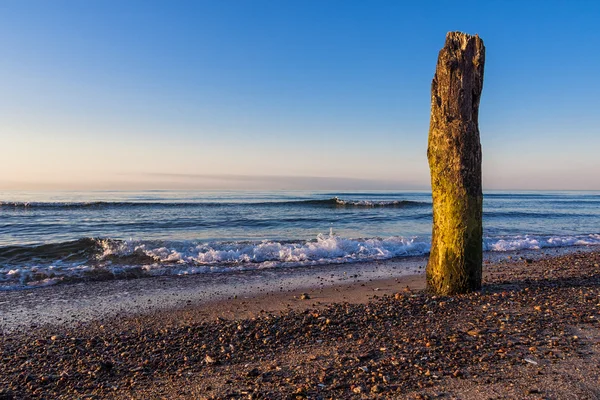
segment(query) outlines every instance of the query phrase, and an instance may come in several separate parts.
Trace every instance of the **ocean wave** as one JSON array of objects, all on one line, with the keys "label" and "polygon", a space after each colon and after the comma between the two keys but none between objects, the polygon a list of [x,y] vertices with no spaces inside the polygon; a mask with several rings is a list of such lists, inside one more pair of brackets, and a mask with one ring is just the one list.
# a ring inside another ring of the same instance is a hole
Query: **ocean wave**
[{"label": "ocean wave", "polygon": [[214,203],[206,202],[202,203],[196,202],[133,202],[125,201],[121,202],[107,201],[79,202],[16,202],[4,201],[0,203],[0,209],[12,209],[25,210],[46,209],[59,210],[63,209],[67,210],[76,209],[95,209],[118,208],[162,207],[169,208],[204,207],[223,205],[228,203]]},{"label": "ocean wave", "polygon": [[[532,199],[555,198],[559,199],[582,195],[582,193],[578,192],[572,192],[548,191],[546,192],[488,192],[484,193],[484,197],[494,198],[513,199]],[[593,192],[587,192],[582,196],[589,197],[599,197],[600,195]]]},{"label": "ocean wave", "polygon": [[[533,219],[543,219],[545,220],[563,218],[573,218],[574,213],[566,211],[556,211],[549,215],[548,213],[544,212],[534,212],[512,211],[484,211],[484,218],[507,218],[518,219],[522,218]],[[595,217],[595,214],[589,213],[576,213],[577,217],[581,218],[590,217],[590,218]]]},{"label": "ocean wave", "polygon": [[589,234],[587,235],[548,236],[520,235],[511,237],[485,238],[483,246],[484,251],[510,251],[530,249],[531,250],[537,250],[545,248],[596,245],[600,245],[600,234]]},{"label": "ocean wave", "polygon": [[[269,268],[306,266],[389,259],[395,257],[425,254],[429,249],[429,243],[416,238],[393,237],[389,238],[349,239],[333,235],[318,235],[315,240],[296,242],[263,241],[259,242],[173,242],[100,239],[83,239],[79,241],[35,246],[12,246],[8,248],[0,248],[0,290],[45,286],[61,282],[93,280],[122,279],[162,275],[183,275],[214,272],[226,272]],[[73,252],[77,254],[86,253],[90,257],[86,260],[67,260]],[[45,250],[57,257],[53,263],[47,258],[38,258]],[[31,257],[27,262],[26,255],[29,251]]]},{"label": "ocean wave", "polygon": [[431,206],[431,203],[406,200],[347,200],[336,197],[320,200],[307,200],[295,202],[286,202],[289,204],[296,204],[319,205],[329,206],[350,207],[362,207],[366,208],[385,207],[395,207],[399,208],[406,207]]},{"label": "ocean wave", "polygon": [[0,247],[0,267],[7,264],[12,265],[23,263],[48,262],[79,261],[83,261],[87,260],[101,249],[101,240],[92,238],[83,238],[78,240],[57,243],[53,243],[37,245],[13,246]]},{"label": "ocean wave", "polygon": [[0,201],[0,209],[15,210],[25,210],[48,209],[54,210],[93,209],[128,208],[194,208],[211,207],[234,206],[246,206],[269,207],[292,206],[359,207],[369,208],[378,207],[391,207],[430,206],[432,203],[403,200],[384,201],[376,200],[346,200],[336,197],[325,199],[318,199],[296,200],[263,202],[265,201],[253,202],[136,202],[127,201],[121,202],[104,201],[84,202],[22,202]]},{"label": "ocean wave", "polygon": [[[426,255],[430,249],[430,239],[426,237],[401,237],[352,239],[331,235],[318,235],[316,239],[307,241],[215,242],[115,240],[111,239],[89,238],[68,242],[35,246],[13,246],[0,248],[0,290],[11,290],[51,285],[56,283],[92,280],[125,279],[164,275],[182,275],[291,267],[383,260],[399,257]],[[543,236],[523,235],[519,236],[485,237],[483,245],[485,251],[505,251],[591,245],[600,245],[600,233],[587,235]]]}]

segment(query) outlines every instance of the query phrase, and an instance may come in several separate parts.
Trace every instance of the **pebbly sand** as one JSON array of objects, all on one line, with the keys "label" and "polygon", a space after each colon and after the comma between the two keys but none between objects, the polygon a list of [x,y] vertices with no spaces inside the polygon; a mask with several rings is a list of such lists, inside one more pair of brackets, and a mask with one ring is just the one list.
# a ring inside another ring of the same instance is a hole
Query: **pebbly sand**
[{"label": "pebbly sand", "polygon": [[498,398],[600,398],[600,254],[593,249],[567,254],[524,253],[498,256],[486,262],[483,292],[449,298],[434,297],[422,292],[424,258],[411,259],[409,265],[395,261],[289,270],[284,274],[265,271],[255,279],[249,275],[145,279],[72,285],[0,294],[1,336],[0,399],[43,398],[455,398],[467,399]]}]

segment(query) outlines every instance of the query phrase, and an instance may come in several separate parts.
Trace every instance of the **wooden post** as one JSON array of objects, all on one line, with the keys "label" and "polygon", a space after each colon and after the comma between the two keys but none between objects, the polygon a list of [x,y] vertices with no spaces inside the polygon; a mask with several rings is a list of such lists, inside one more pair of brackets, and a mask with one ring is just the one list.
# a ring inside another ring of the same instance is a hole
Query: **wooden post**
[{"label": "wooden post", "polygon": [[431,114],[427,153],[431,174],[433,209],[432,245],[426,272],[427,286],[434,294],[449,295],[469,292],[481,289],[482,273],[482,212],[481,149],[478,122],[478,112],[483,83],[485,52],[483,41],[478,37],[459,32],[448,32],[444,46],[439,53],[435,75],[431,87]]}]

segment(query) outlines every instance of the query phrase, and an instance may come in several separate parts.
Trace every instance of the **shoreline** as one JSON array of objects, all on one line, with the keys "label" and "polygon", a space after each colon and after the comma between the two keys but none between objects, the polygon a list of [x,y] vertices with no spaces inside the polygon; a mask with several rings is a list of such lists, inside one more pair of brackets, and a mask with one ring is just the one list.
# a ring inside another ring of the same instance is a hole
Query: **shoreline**
[{"label": "shoreline", "polygon": [[[32,289],[0,292],[0,332],[10,333],[45,326],[65,326],[122,316],[160,315],[160,313],[194,309],[203,309],[206,316],[214,317],[218,316],[217,310],[223,309],[228,318],[249,317],[261,310],[279,311],[291,308],[296,309],[319,303],[328,304],[339,302],[366,302],[374,296],[388,295],[394,286],[419,290],[424,288],[424,272],[427,261],[427,256],[410,256],[376,261],[243,271],[227,273],[210,273],[181,276],[162,276],[134,279],[122,279],[61,284]],[[521,259],[530,261],[567,254],[598,251],[600,246],[571,247],[484,253],[484,274],[487,266]],[[297,297],[306,292],[312,297],[310,301],[298,301]]]},{"label": "shoreline", "polygon": [[[411,256],[378,261],[322,265],[303,267],[268,269],[227,273],[214,273],[180,276],[160,276],[149,278],[83,282],[57,285],[25,290],[0,292],[0,332],[7,333],[45,326],[65,326],[122,316],[131,316],[151,314],[156,315],[162,312],[205,308],[207,316],[217,316],[212,310],[224,308],[230,317],[249,316],[262,309],[283,310],[282,303],[301,308],[319,302],[328,304],[342,301],[364,302],[375,296],[383,294],[396,284],[403,288],[407,285],[416,290],[424,288],[424,270],[428,259],[424,256]],[[484,253],[484,274],[488,265],[511,262],[517,259],[532,260],[582,252],[592,252],[600,250],[600,246],[571,247]],[[304,292],[319,292],[318,297],[309,302],[298,302],[294,297]]]},{"label": "shoreline", "polygon": [[[11,333],[44,326],[64,326],[109,319],[121,316],[142,316],[196,309],[215,310],[215,305],[219,305],[218,309],[227,308],[233,316],[250,314],[236,312],[238,307],[253,313],[255,307],[250,308],[242,304],[248,302],[265,305],[274,304],[278,305],[304,292],[311,292],[323,302],[345,301],[346,295],[336,296],[344,288],[365,285],[375,288],[374,282],[381,282],[380,286],[389,286],[398,279],[407,279],[411,283],[424,267],[427,259],[419,256],[380,261],[259,270],[177,276],[161,276],[148,278],[86,282],[15,291],[0,292],[0,332]],[[306,307],[305,301],[298,304]],[[360,295],[360,302],[365,297]]]}]

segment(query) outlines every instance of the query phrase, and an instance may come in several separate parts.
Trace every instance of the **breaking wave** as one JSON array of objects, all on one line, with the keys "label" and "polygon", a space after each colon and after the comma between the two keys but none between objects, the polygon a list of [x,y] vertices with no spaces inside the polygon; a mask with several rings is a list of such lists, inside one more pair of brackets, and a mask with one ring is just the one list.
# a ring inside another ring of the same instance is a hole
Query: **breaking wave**
[{"label": "breaking wave", "polygon": [[[273,268],[306,266],[380,260],[410,256],[419,256],[427,254],[430,248],[430,239],[426,237],[400,237],[355,239],[345,238],[335,235],[318,235],[316,239],[308,241],[217,242],[116,240],[112,239],[86,238],[74,241],[34,246],[10,246],[0,248],[0,290],[12,290],[45,286],[63,282],[136,278],[163,275],[182,275]],[[484,251],[505,251],[591,245],[600,245],[600,234],[570,236],[520,236],[484,238]]]},{"label": "breaking wave", "polygon": [[367,208],[376,207],[396,207],[400,208],[405,207],[431,206],[431,203],[405,200],[386,201],[380,200],[345,200],[337,197],[323,200],[308,200],[293,202],[285,202],[288,204],[299,204],[331,206],[352,207],[363,207]]}]

